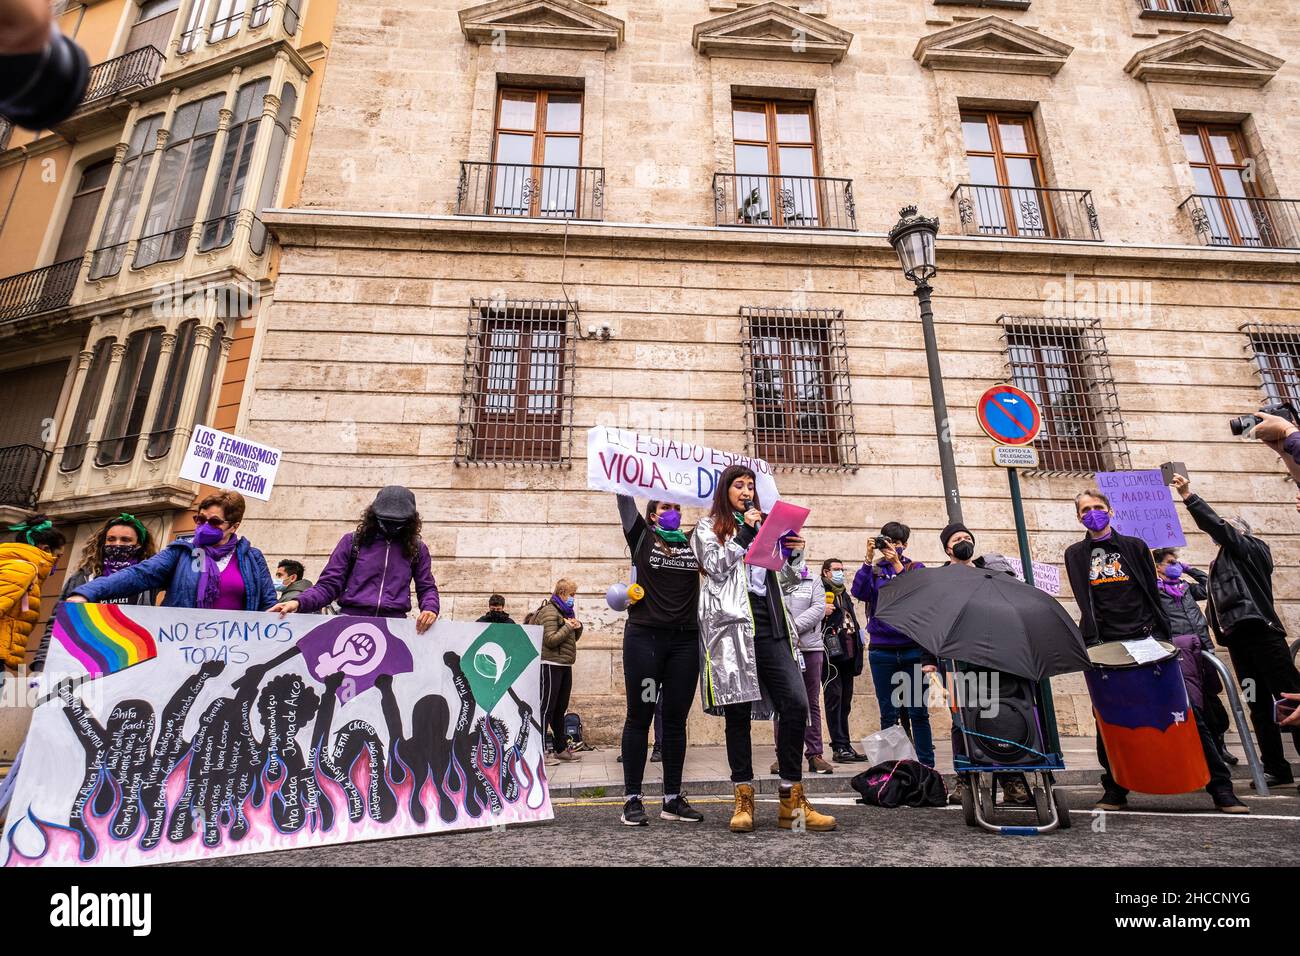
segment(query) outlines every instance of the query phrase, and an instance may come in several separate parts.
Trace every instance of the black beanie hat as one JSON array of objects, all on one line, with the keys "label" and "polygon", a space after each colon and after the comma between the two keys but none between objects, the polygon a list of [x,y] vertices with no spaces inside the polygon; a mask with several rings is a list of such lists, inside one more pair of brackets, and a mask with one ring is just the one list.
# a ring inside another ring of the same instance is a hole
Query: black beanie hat
[{"label": "black beanie hat", "polygon": [[948,546],[949,541],[956,533],[963,532],[970,534],[973,542],[974,536],[964,524],[959,522],[954,522],[946,526],[940,533],[941,546],[946,550]]}]

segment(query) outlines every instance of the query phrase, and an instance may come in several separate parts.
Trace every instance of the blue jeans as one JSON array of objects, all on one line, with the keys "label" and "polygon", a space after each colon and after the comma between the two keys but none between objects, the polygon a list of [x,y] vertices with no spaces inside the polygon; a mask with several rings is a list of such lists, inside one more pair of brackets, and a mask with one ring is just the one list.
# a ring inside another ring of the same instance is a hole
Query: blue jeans
[{"label": "blue jeans", "polygon": [[[910,719],[913,742],[920,762],[929,767],[934,768],[935,755],[928,711],[924,705],[925,687],[921,671],[923,652],[919,647],[893,649],[869,649],[868,660],[880,712],[882,729],[897,725],[901,710],[905,710]],[[896,699],[903,703],[901,708],[894,703]]]}]

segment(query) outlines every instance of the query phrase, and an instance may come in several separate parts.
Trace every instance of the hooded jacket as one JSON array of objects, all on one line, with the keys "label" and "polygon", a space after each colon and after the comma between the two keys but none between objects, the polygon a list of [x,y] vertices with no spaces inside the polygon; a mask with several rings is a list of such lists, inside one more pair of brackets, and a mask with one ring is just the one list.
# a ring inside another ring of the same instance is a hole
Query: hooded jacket
[{"label": "hooded jacket", "polygon": [[[691,543],[702,573],[698,605],[700,636],[704,660],[701,669],[701,694],[704,711],[715,716],[722,716],[724,705],[752,702],[752,719],[772,719],[774,709],[758,678],[754,644],[755,626],[750,608],[747,572],[744,557],[748,546],[746,525],[723,544],[713,530],[711,517],[705,515],[697,524]],[[796,582],[799,574],[787,562],[780,573],[768,571],[766,577],[768,603],[773,626],[781,628],[793,655],[795,627],[782,598],[782,584]]]},{"label": "hooded jacket", "polygon": [[[193,555],[194,548],[192,536],[185,536],[172,542],[155,556],[105,577],[97,578],[75,589],[74,593],[93,604],[136,594],[142,591],[164,589],[166,593],[162,607],[198,608],[197,592],[199,573]],[[262,552],[251,546],[247,538],[239,537],[232,560],[237,560],[245,590],[245,611],[265,611],[278,602],[272,577]]]},{"label": "hooded jacket", "polygon": [[476,620],[477,623],[515,623],[512,617],[506,612],[502,610],[490,610]]},{"label": "hooded jacket", "polygon": [[[1169,620],[1159,595],[1151,551],[1144,540],[1114,531],[1104,543],[1120,554],[1126,568],[1133,569],[1133,579],[1138,585],[1144,601],[1152,611],[1159,632],[1153,637],[1167,641],[1172,637]],[[1092,602],[1092,589],[1090,583],[1091,559],[1094,541],[1086,531],[1084,538],[1066,549],[1064,561],[1072,592],[1080,611],[1079,627],[1086,644],[1091,645],[1106,640],[1105,636],[1099,635]]]},{"label": "hooded jacket", "polygon": [[439,592],[431,569],[431,559],[427,546],[420,540],[415,558],[409,560],[404,553],[401,544],[378,535],[370,543],[359,546],[354,561],[352,557],[354,533],[350,532],[340,539],[316,583],[298,596],[299,613],[315,613],[336,600],[342,614],[384,617],[405,617],[411,609],[410,589],[414,582],[420,611],[440,612]]},{"label": "hooded jacket", "polygon": [[581,623],[576,629],[569,626],[561,611],[549,597],[543,605],[539,607],[530,624],[543,628],[543,633],[541,657],[544,662],[568,666],[573,665],[576,660],[576,644],[583,631]]},{"label": "hooded jacket", "polygon": [[28,640],[40,616],[42,585],[54,567],[54,556],[42,549],[25,543],[0,543],[0,654],[7,668],[16,670],[24,663]]},{"label": "hooded jacket", "polygon": [[[1209,568],[1209,585],[1208,620],[1220,644],[1229,646],[1240,626],[1253,622],[1279,635],[1285,635],[1285,629],[1275,609],[1271,576],[1274,568],[1271,550],[1265,542],[1251,535],[1245,535],[1223,519],[1198,495],[1193,494],[1184,501],[1198,528],[1210,536],[1221,548]],[[1251,629],[1246,627],[1240,633],[1248,633]]]}]

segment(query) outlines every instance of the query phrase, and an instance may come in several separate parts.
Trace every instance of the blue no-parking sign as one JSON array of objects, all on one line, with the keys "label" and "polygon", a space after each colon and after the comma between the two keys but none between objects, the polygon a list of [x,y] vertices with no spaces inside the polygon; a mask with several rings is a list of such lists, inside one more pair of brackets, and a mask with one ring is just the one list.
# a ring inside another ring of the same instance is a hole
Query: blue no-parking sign
[{"label": "blue no-parking sign", "polygon": [[1027,445],[1035,439],[1041,427],[1041,414],[1036,402],[1026,393],[1013,385],[1003,384],[991,387],[983,394],[977,405],[977,417],[982,428],[994,441],[1006,445]]}]

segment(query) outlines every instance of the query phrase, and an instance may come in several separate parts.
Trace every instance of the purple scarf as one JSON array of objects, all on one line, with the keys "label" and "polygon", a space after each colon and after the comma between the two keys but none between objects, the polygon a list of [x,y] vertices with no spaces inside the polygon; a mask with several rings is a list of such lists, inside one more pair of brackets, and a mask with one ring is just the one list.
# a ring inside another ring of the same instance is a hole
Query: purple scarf
[{"label": "purple scarf", "polygon": [[1182,598],[1187,588],[1187,584],[1183,582],[1171,582],[1165,575],[1161,574],[1158,579],[1158,586],[1164,593],[1177,600]]},{"label": "purple scarf", "polygon": [[203,567],[199,575],[196,592],[198,608],[212,608],[220,596],[219,578],[221,573],[216,561],[233,554],[237,546],[238,537],[232,534],[228,542],[195,549],[203,552]]},{"label": "purple scarf", "polygon": [[566,602],[553,593],[551,600],[560,611],[565,618],[571,618],[574,614],[574,604],[571,602]]}]

